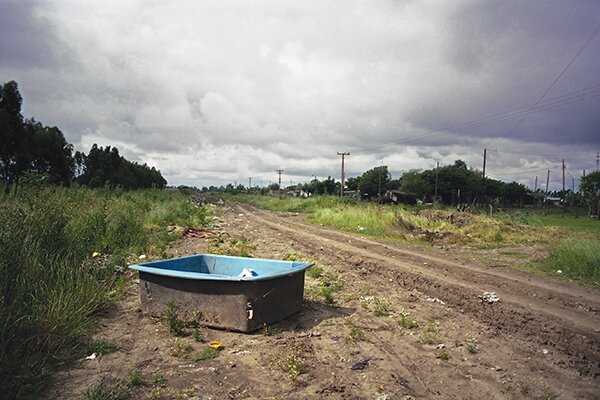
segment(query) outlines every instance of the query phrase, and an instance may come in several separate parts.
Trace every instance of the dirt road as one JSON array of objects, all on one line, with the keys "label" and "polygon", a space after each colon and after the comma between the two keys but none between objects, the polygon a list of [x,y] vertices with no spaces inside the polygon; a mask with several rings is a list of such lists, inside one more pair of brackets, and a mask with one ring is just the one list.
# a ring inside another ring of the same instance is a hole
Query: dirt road
[{"label": "dirt road", "polygon": [[[205,329],[205,338],[221,340],[226,347],[215,359],[192,362],[173,351],[184,340],[199,349],[203,346],[190,338],[176,339],[159,323],[140,315],[137,287],[133,286],[128,300],[103,320],[104,328],[97,336],[122,342],[122,350],[93,361],[83,361],[59,375],[49,397],[80,393],[102,376],[114,380],[137,371],[145,378],[142,385],[131,388],[131,398],[329,398],[333,399],[484,398],[595,398],[600,391],[600,294],[593,290],[537,277],[510,268],[509,264],[522,260],[523,249],[482,250],[454,248],[445,249],[365,238],[306,223],[296,214],[276,214],[237,204],[226,204],[219,219],[219,228],[235,238],[242,236],[257,248],[252,253],[257,257],[279,258],[291,256],[315,260],[341,289],[332,293],[334,301],[331,305],[321,293],[323,279],[306,277],[306,301],[302,312],[266,331],[249,335]],[[211,244],[206,239],[184,238],[171,249],[173,256],[205,252]],[[291,359],[303,364],[300,375],[293,381],[288,367]],[[491,290],[498,295],[500,302],[487,303],[479,297]],[[152,381],[157,375],[165,378],[164,385]]]}]

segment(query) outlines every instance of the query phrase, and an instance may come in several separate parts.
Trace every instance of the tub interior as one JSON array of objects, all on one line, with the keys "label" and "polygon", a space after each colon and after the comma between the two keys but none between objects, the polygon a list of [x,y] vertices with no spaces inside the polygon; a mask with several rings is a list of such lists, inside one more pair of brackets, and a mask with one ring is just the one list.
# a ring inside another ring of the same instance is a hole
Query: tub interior
[{"label": "tub interior", "polygon": [[206,276],[239,278],[244,270],[249,270],[253,271],[252,276],[246,276],[246,279],[260,278],[303,270],[312,265],[312,263],[248,258],[204,254],[191,256],[143,263],[133,267],[133,269],[143,270],[152,269],[157,273],[173,271],[178,271],[185,274],[201,274]]}]

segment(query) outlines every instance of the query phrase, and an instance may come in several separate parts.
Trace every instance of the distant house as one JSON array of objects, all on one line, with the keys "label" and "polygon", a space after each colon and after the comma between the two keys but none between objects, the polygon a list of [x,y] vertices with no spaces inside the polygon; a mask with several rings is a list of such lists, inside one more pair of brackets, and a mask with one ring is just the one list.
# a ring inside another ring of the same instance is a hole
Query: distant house
[{"label": "distant house", "polygon": [[304,191],[304,190],[299,189],[297,190],[289,190],[286,194],[293,197],[307,198],[311,195],[309,193]]},{"label": "distant house", "polygon": [[417,196],[415,195],[404,192],[397,190],[387,190],[383,197],[383,202],[387,203],[398,204],[417,205]]},{"label": "distant house", "polygon": [[545,197],[544,198],[544,204],[545,206],[556,207],[561,207],[563,206],[563,202],[562,198],[558,197],[553,197],[547,196]]}]

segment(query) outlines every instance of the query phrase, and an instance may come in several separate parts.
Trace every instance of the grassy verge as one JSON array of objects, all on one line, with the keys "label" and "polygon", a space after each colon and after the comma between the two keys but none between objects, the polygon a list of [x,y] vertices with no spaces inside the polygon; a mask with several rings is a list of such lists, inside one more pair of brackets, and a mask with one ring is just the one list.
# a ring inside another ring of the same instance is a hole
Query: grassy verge
[{"label": "grassy verge", "polygon": [[[59,364],[78,356],[86,349],[90,334],[95,328],[93,315],[111,304],[119,288],[124,286],[124,264],[135,260],[139,254],[162,256],[167,245],[174,237],[166,233],[166,226],[172,224],[202,225],[208,216],[206,210],[194,206],[178,193],[154,190],[138,191],[71,189],[50,187],[46,188],[22,188],[15,194],[0,196],[0,317],[0,392],[9,398],[19,398],[42,389],[49,375]],[[94,251],[101,254],[92,258]]]},{"label": "grassy verge", "polygon": [[271,211],[286,212],[314,212],[321,209],[326,209],[335,207],[339,205],[350,204],[355,201],[347,198],[342,199],[334,196],[316,196],[308,198],[298,198],[283,196],[279,197],[275,196],[245,195],[246,194],[230,195],[225,194],[223,198],[248,204]]},{"label": "grassy verge", "polygon": [[551,249],[549,257],[539,263],[536,267],[551,275],[560,276],[586,284],[591,286],[600,287],[600,241],[596,239],[566,239],[558,243]]},{"label": "grassy verge", "polygon": [[274,211],[302,211],[307,213],[306,219],[311,222],[330,226],[363,235],[444,245],[455,244],[481,248],[491,248],[532,244],[548,245],[551,256],[539,262],[520,267],[556,276],[556,271],[560,270],[559,276],[591,285],[598,285],[600,272],[599,250],[600,244],[600,222],[587,218],[582,210],[576,210],[570,213],[560,211],[531,209],[510,210],[506,213],[488,217],[485,213],[475,214],[460,212],[450,209],[429,209],[422,207],[384,206],[367,203],[357,203],[350,200],[327,196],[304,199],[283,197],[238,195],[228,198]]},{"label": "grassy verge", "polygon": [[521,224],[542,227],[556,227],[579,233],[584,233],[600,235],[600,221],[587,217],[587,209],[581,209],[565,210],[559,209],[534,209],[526,208],[522,209],[509,209],[506,214],[501,214],[498,218]]},{"label": "grassy verge", "polygon": [[422,207],[384,206],[366,202],[358,203],[350,199],[328,196],[317,196],[306,199],[270,196],[238,195],[228,197],[229,199],[242,202],[273,211],[288,211],[306,212],[308,221],[370,236],[442,244],[466,244],[477,247],[497,247],[531,243],[542,243],[551,241],[558,232],[554,229],[547,229],[529,224],[523,224],[507,218],[501,219],[481,215],[455,211],[451,209],[429,209]]}]

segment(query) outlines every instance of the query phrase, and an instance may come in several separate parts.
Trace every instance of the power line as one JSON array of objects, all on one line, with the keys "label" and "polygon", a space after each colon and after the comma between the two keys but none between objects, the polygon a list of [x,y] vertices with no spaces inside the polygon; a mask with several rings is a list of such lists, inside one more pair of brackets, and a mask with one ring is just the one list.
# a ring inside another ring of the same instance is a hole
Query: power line
[{"label": "power line", "polygon": [[357,150],[356,153],[364,153],[386,147],[392,144],[402,144],[421,139],[441,133],[474,128],[492,124],[509,120],[541,111],[546,111],[568,105],[600,96],[600,85],[595,85],[589,87],[555,97],[534,107],[528,106],[510,110],[465,122],[460,124],[445,127],[425,132],[408,137]]},{"label": "power line", "polygon": [[[543,99],[566,72],[582,53],[589,44],[594,37],[600,30],[600,23],[592,33],[587,39],[579,50],[576,54],[571,60],[556,77],[534,104],[530,109],[534,109]],[[524,119],[525,115],[524,114],[517,123],[511,130],[516,129]]]},{"label": "power line", "polygon": [[344,172],[344,160],[346,155],[350,155],[350,153],[348,152],[337,152],[337,155],[339,155],[342,157],[341,160],[341,180],[340,197],[343,197],[344,185],[344,177],[345,179]]}]

